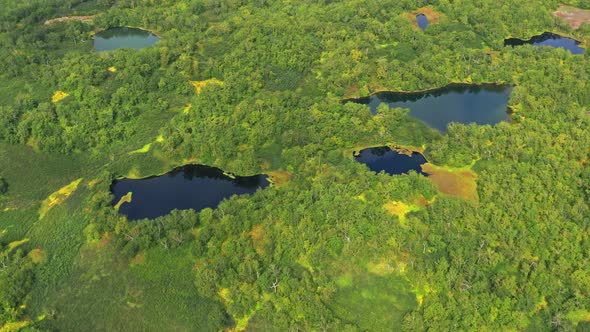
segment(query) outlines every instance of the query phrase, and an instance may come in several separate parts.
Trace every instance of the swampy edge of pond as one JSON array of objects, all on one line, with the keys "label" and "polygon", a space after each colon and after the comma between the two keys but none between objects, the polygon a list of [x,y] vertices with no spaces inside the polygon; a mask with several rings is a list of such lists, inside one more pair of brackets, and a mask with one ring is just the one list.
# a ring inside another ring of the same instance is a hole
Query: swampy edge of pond
[{"label": "swampy edge of pond", "polygon": [[253,194],[259,189],[271,185],[267,175],[241,176],[235,176],[226,174],[220,169],[214,167],[191,164],[176,168],[166,174],[140,179],[122,179],[114,180],[111,186],[111,191],[114,196],[113,204],[116,205],[120,200],[131,192],[131,201],[120,204],[119,213],[126,215],[129,220],[134,220],[146,218],[151,219],[168,214],[173,210],[191,209],[198,211],[208,207],[213,208],[217,207],[221,201],[234,195]]}]

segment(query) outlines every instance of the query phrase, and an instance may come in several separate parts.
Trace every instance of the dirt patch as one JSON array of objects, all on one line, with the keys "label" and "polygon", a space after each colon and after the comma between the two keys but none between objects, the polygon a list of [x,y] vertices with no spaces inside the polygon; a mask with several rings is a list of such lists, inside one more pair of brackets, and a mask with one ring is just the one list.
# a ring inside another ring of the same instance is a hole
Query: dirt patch
[{"label": "dirt patch", "polygon": [[572,29],[578,29],[583,23],[590,24],[590,10],[584,10],[569,6],[561,5],[557,11],[553,12],[554,16],[564,19],[569,24]]},{"label": "dirt patch", "polygon": [[38,263],[44,262],[46,256],[43,250],[39,248],[35,248],[28,254],[32,261],[37,264]]},{"label": "dirt patch", "polygon": [[279,188],[289,182],[292,177],[293,173],[286,171],[270,171],[266,173],[270,178],[271,182],[274,187]]},{"label": "dirt patch", "polygon": [[265,253],[265,246],[267,242],[267,241],[265,237],[266,233],[264,227],[261,225],[255,225],[251,230],[249,233],[253,243],[255,251],[260,255],[264,255]]},{"label": "dirt patch", "polygon": [[48,25],[58,22],[71,21],[75,20],[87,23],[92,21],[94,17],[95,16],[63,16],[65,17],[61,17],[47,20],[43,24]]},{"label": "dirt patch", "polygon": [[428,174],[428,178],[432,181],[436,188],[442,193],[451,196],[459,197],[477,204],[478,200],[476,179],[478,175],[470,169],[454,169],[436,166],[432,164],[428,163],[423,165],[422,166],[422,170]]},{"label": "dirt patch", "polygon": [[131,260],[130,265],[133,266],[142,264],[145,260],[145,252],[140,252]]}]

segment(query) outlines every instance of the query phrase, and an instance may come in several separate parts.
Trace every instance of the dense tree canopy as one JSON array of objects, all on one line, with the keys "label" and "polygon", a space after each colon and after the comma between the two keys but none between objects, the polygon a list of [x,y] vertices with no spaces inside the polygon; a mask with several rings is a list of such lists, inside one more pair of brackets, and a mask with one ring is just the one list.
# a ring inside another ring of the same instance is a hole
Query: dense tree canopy
[{"label": "dense tree canopy", "polygon": [[[578,39],[586,49],[590,44],[590,23],[574,30],[550,13],[561,3],[589,8],[586,1],[519,0],[350,0],[344,1],[214,0],[92,0],[1,0],[0,23],[0,231],[0,325],[9,330],[24,327],[41,330],[287,330],[380,331],[402,326],[404,330],[575,330],[590,320],[590,253],[589,249],[590,157],[590,54],[574,55],[563,49],[529,46],[503,47],[505,37],[524,38],[550,31]],[[214,166],[241,175],[266,173],[285,180],[250,196],[233,196],[215,209],[176,211],[156,219],[130,222],[112,206],[111,180],[122,176],[138,178],[163,173],[188,162]],[[407,110],[380,107],[374,116],[367,106],[342,101],[384,90],[417,91],[460,82],[514,84],[510,101],[511,121],[492,126],[453,123],[444,135],[409,116]],[[352,152],[367,147],[386,145],[423,151],[428,161],[450,172],[469,171],[476,175],[477,197],[471,201],[445,194],[433,179],[415,173],[399,176],[376,174],[352,159]],[[93,51],[93,36],[97,31],[119,26],[140,27],[155,32],[162,40],[142,50]],[[432,23],[423,32],[414,23],[416,12],[427,12]],[[45,22],[63,16],[92,16],[88,18]]]}]

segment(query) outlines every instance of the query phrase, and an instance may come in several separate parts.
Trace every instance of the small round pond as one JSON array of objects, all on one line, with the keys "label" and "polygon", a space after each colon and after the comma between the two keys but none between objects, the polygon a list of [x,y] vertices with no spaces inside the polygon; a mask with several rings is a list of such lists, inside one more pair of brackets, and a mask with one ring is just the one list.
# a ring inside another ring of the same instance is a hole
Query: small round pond
[{"label": "small round pond", "polygon": [[384,171],[388,174],[393,175],[406,174],[413,170],[414,171],[420,174],[427,175],[422,170],[421,165],[427,162],[422,154],[415,152],[406,153],[394,150],[388,147],[374,147],[361,150],[360,153],[353,155],[357,161],[366,165],[373,171],[377,173]]},{"label": "small round pond", "polygon": [[585,50],[578,45],[582,44],[579,41],[566,37],[561,36],[550,32],[546,32],[540,35],[534,36],[528,40],[523,40],[516,38],[509,38],[504,40],[504,46],[519,46],[527,44],[530,44],[534,46],[547,46],[557,48],[561,48],[565,49],[569,51],[573,54],[583,54]]},{"label": "small round pond", "polygon": [[140,29],[124,27],[119,27],[117,28],[111,28],[97,33],[94,37],[94,47],[96,52],[115,50],[124,48],[139,49],[151,46],[161,39],[151,32]]},{"label": "small round pond", "polygon": [[482,125],[487,124],[492,125],[500,122],[509,120],[508,103],[513,87],[505,85],[486,84],[482,85],[453,84],[442,88],[420,92],[380,92],[367,97],[345,100],[370,106],[372,112],[376,115],[378,106],[382,103],[388,104],[390,108],[406,108],[410,110],[409,115],[444,133],[449,123],[453,122],[466,124],[473,123]]},{"label": "small round pond", "polygon": [[251,194],[262,188],[266,187],[270,184],[266,175],[258,175],[245,177],[237,176],[227,176],[221,169],[202,165],[187,165],[175,169],[163,175],[140,179],[125,179],[115,180],[111,186],[111,190],[114,195],[113,204],[117,204],[124,196],[131,192],[131,201],[120,204],[119,213],[126,215],[129,220],[134,220],[146,218],[152,219],[167,214],[173,210],[191,209],[198,211],[208,207],[213,208],[217,207],[221,201],[234,195]]},{"label": "small round pond", "polygon": [[424,14],[419,14],[417,15],[416,16],[416,20],[418,25],[421,30],[425,30],[428,26],[429,25],[429,21],[426,15]]}]

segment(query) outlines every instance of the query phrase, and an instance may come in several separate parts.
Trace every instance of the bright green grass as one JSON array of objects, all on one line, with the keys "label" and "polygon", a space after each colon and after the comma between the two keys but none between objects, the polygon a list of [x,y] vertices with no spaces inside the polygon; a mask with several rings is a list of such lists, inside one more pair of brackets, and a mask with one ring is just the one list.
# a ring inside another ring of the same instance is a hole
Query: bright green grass
[{"label": "bright green grass", "polygon": [[97,247],[83,250],[77,269],[68,283],[51,295],[50,306],[55,307],[58,313],[48,327],[66,331],[173,331],[211,331],[222,330],[228,323],[221,303],[199,296],[191,277],[194,260],[187,245],[182,249],[168,250],[156,248],[147,251],[144,261],[130,268],[128,261],[118,258],[116,253],[109,245],[101,249]]},{"label": "bright green grass", "polygon": [[410,291],[411,287],[407,281],[401,277],[393,275],[383,277],[368,273],[351,276],[347,275],[344,279],[347,282],[336,282],[340,286],[335,295],[334,302],[331,306],[337,316],[344,321],[358,326],[361,330],[376,331],[391,331],[400,330],[405,313],[417,307],[417,302],[414,294]]}]

